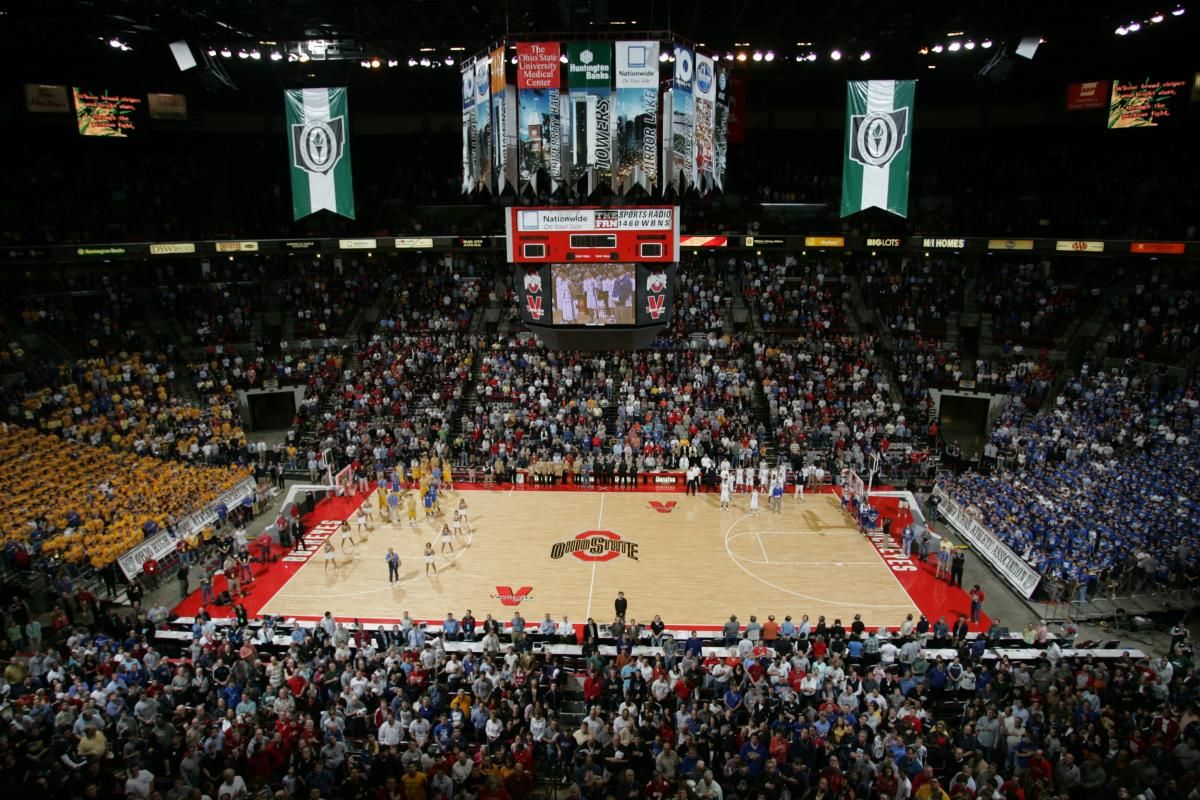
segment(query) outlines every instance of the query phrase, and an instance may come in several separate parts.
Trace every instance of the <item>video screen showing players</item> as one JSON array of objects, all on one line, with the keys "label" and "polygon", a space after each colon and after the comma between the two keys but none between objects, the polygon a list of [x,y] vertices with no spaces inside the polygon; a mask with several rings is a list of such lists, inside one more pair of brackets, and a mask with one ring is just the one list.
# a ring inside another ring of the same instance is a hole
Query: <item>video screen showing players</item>
[{"label": "video screen showing players", "polygon": [[635,325],[636,321],[634,304],[635,294],[635,268],[634,264],[592,263],[553,264],[551,270],[554,289],[553,324],[561,325]]}]

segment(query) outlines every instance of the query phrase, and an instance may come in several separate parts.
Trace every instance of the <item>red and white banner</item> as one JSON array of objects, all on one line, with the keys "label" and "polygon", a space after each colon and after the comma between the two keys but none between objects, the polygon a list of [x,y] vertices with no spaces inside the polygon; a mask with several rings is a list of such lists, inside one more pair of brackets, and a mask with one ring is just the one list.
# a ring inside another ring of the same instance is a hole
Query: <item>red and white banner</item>
[{"label": "red and white banner", "polygon": [[560,89],[560,46],[558,42],[517,43],[517,89]]},{"label": "red and white banner", "polygon": [[680,242],[680,247],[691,248],[716,247],[725,247],[728,243],[728,237],[719,235],[691,235],[681,237]]}]

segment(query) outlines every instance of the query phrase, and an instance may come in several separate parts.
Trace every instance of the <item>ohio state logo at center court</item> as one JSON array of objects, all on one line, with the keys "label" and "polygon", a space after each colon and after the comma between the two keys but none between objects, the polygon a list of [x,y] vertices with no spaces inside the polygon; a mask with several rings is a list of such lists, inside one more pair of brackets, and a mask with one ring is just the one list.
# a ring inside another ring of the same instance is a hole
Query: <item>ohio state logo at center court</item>
[{"label": "ohio state logo at center court", "polygon": [[551,559],[559,559],[568,553],[585,562],[600,562],[609,561],[623,555],[638,561],[638,544],[623,539],[616,533],[604,530],[594,530],[580,533],[570,540],[553,544],[551,550]]}]

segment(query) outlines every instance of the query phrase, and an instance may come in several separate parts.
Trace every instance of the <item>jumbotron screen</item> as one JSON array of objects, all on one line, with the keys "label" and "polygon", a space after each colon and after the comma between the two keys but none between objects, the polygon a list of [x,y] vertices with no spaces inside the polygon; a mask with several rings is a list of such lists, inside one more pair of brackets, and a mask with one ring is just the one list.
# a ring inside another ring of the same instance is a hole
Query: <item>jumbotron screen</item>
[{"label": "jumbotron screen", "polygon": [[612,263],[551,264],[551,273],[554,293],[552,317],[554,325],[634,325],[636,321],[634,305],[636,276],[634,264]]}]

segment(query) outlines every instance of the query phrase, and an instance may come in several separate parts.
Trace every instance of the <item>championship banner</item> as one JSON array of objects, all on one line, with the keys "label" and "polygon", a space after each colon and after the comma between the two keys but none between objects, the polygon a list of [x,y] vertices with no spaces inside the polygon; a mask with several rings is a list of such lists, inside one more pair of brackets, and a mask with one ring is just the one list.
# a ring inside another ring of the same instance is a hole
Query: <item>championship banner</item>
[{"label": "championship banner", "polygon": [[479,190],[492,190],[491,120],[489,59],[480,58],[475,61],[475,72],[474,76],[475,94],[474,110],[475,114],[474,134],[476,167],[474,189]]},{"label": "championship banner", "polygon": [[570,90],[570,135],[571,142],[570,184],[574,189],[585,176],[588,180],[586,193],[590,195],[600,184],[610,182],[612,175],[612,50],[609,42],[586,41],[568,43],[568,86]]},{"label": "championship banner", "polygon": [[648,192],[658,185],[658,124],[659,42],[644,41],[617,41],[616,46],[615,94],[616,100],[616,154],[613,172],[613,188],[619,193],[624,193],[637,186]]},{"label": "championship banner", "polygon": [[348,123],[347,89],[343,88],[285,89],[285,100],[294,220],[298,220],[322,209],[353,219],[355,215],[352,181]]},{"label": "championship banner", "polygon": [[492,148],[498,195],[511,186],[516,192],[517,184],[517,141],[516,96],[507,89],[505,48],[501,47],[491,51],[489,58],[489,72],[492,109],[492,125],[493,137]]},{"label": "championship banner", "polygon": [[694,104],[695,122],[694,137],[695,173],[697,184],[703,191],[710,191],[714,185],[715,163],[714,131],[715,125],[716,77],[713,59],[697,53],[694,58],[695,69],[694,92]]},{"label": "championship banner", "polygon": [[561,177],[560,82],[560,45],[556,42],[544,43],[517,43],[517,85],[520,112],[519,139],[519,169],[520,191],[531,186],[536,193],[539,172],[548,173],[552,193]]},{"label": "championship banner", "polygon": [[885,80],[881,81],[852,81],[847,83],[847,108],[841,213],[842,218],[870,207],[877,207],[902,217],[907,217],[911,154],[911,129],[916,81]]},{"label": "championship banner", "polygon": [[713,136],[714,140],[714,153],[715,161],[713,175],[715,187],[719,190],[724,191],[725,175],[727,166],[729,133],[729,72],[725,67],[717,65],[717,86]]},{"label": "championship banner", "polygon": [[694,55],[691,49],[676,45],[672,117],[672,150],[671,175],[667,185],[682,193],[695,185],[694,132],[694,108],[693,103]]},{"label": "championship banner", "polygon": [[462,64],[461,70],[462,130],[462,179],[461,190],[463,194],[468,194],[475,188],[478,171],[478,154],[475,133],[475,60],[469,59]]}]

